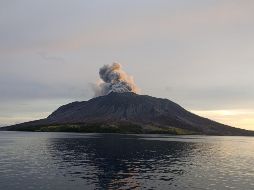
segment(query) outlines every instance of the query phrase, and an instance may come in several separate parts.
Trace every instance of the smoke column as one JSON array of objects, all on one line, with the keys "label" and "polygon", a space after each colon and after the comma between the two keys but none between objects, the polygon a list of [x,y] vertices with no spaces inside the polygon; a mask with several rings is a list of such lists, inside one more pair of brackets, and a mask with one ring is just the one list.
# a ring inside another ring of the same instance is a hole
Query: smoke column
[{"label": "smoke column", "polygon": [[114,63],[111,65],[104,65],[99,71],[100,79],[101,79],[93,88],[93,89],[95,93],[95,97],[109,94],[111,92],[116,92],[120,93],[127,92],[132,92],[136,93],[138,92],[138,88],[134,82],[134,80],[132,76],[130,76],[122,70],[122,66],[118,63]]}]

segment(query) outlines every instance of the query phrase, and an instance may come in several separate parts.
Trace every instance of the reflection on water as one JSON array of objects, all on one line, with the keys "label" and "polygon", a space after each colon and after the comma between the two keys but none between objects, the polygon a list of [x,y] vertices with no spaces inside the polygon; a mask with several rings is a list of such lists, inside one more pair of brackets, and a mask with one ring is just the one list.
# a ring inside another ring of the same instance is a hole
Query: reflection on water
[{"label": "reflection on water", "polygon": [[0,132],[0,189],[106,189],[224,189],[254,189],[254,173],[253,160],[254,140],[249,137],[220,137],[188,136],[177,137],[161,135],[133,135],[99,134],[48,133]]},{"label": "reflection on water", "polygon": [[[172,142],[170,143],[162,141],[152,141],[142,140],[136,137],[117,135],[102,135],[95,138],[80,138],[68,140],[64,139],[54,139],[50,140],[50,151],[53,157],[60,161],[59,169],[64,169],[66,175],[70,175],[74,178],[81,178],[87,180],[88,183],[96,183],[101,189],[113,189],[120,188],[125,186],[133,188],[140,187],[146,184],[150,184],[149,187],[163,185],[163,180],[165,185],[172,184],[175,178],[184,174],[184,168],[191,158],[192,157],[191,152],[195,144],[191,143]],[[154,183],[160,181],[160,183],[156,184]]]}]

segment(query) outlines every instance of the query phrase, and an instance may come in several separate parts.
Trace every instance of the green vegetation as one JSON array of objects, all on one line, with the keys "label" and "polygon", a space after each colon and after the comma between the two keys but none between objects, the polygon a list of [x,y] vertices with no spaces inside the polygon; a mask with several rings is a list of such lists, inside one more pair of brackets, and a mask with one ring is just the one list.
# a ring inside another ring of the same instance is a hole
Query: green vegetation
[{"label": "green vegetation", "polygon": [[180,135],[193,135],[198,133],[187,130],[179,128],[175,128],[171,127],[173,128],[167,128],[159,129],[155,130],[147,131],[147,133],[154,134],[165,134]]},{"label": "green vegetation", "polygon": [[101,124],[97,123],[99,124],[63,124],[59,125],[39,126],[31,126],[21,127],[13,129],[12,130],[21,131],[25,131],[46,132],[69,132],[90,133],[109,133],[136,134],[140,134],[144,133],[149,134],[162,134],[183,135],[187,135],[196,134],[194,132],[178,128],[170,127],[172,128],[161,128],[157,126],[142,126],[134,124],[125,123],[121,124]]},{"label": "green vegetation", "polygon": [[46,132],[73,132],[92,133],[142,133],[142,129],[140,126],[134,125],[123,125],[119,127],[120,126],[112,125],[105,125],[95,124],[91,125],[77,124],[64,124],[66,125],[61,125],[45,126],[41,127],[35,131]]}]

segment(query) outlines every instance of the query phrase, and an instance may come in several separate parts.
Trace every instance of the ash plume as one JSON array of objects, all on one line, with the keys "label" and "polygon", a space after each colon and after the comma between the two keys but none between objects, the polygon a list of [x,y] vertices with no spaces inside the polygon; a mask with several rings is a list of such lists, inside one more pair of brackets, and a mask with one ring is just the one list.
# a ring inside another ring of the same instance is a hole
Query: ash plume
[{"label": "ash plume", "polygon": [[134,82],[134,81],[133,77],[129,75],[122,70],[122,68],[121,64],[117,63],[113,63],[112,65],[105,65],[99,69],[100,80],[97,84],[93,86],[94,94],[95,92],[95,97],[109,94],[111,92],[116,92],[120,93],[127,92],[132,92],[136,93],[138,92],[138,88]]}]

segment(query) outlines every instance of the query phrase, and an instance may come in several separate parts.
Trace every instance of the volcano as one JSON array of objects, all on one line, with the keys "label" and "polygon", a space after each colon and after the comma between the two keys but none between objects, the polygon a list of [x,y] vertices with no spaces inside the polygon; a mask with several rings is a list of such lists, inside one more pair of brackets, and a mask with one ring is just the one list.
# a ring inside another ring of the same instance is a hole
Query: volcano
[{"label": "volcano", "polygon": [[37,120],[5,127],[0,130],[29,131],[56,131],[89,132],[108,132],[131,133],[157,133],[180,134],[194,134],[217,135],[254,135],[254,132],[228,126],[199,116],[192,113],[175,103],[167,99],[156,98],[146,95],[140,95],[130,92],[119,93],[115,92],[111,92],[110,94],[94,98],[87,101],[69,103],[60,107],[45,119]]}]

